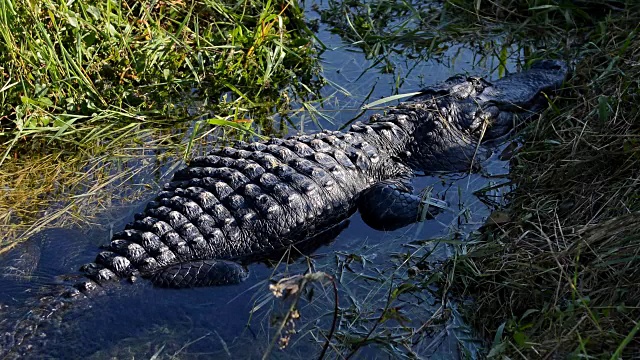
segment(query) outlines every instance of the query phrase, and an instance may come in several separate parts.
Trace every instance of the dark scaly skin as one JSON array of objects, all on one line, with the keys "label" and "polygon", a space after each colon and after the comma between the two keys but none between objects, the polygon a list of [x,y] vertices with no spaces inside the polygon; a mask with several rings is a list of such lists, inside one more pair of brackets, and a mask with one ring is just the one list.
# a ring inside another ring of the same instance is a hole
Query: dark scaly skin
[{"label": "dark scaly skin", "polygon": [[[123,232],[116,234],[107,249],[98,256],[96,263],[85,266],[85,271],[96,281],[140,275],[153,278],[157,285],[177,287],[232,283],[242,280],[243,270],[231,262],[244,262],[270,254],[322,232],[351,215],[356,210],[359,193],[380,180],[408,174],[409,169],[395,164],[389,156],[365,140],[367,132],[387,131],[393,143],[407,142],[408,134],[395,124],[383,122],[364,126],[361,132],[326,132],[250,144],[242,143],[213,151],[207,156],[194,159],[188,167],[177,172],[172,181]],[[209,277],[201,274],[213,272],[217,273]],[[176,264],[176,269],[162,271]],[[217,276],[222,272],[226,272],[225,276]]]},{"label": "dark scaly skin", "polygon": [[125,230],[115,235],[111,242],[95,261],[82,269],[90,280],[76,286],[83,291],[91,290],[98,283],[141,276],[150,279],[158,286],[185,287],[238,283],[246,277],[244,264],[312,237],[350,216],[359,206],[363,219],[377,228],[395,228],[415,222],[424,204],[407,183],[415,170],[432,171],[464,171],[487,156],[488,150],[478,144],[482,141],[498,139],[511,131],[514,125],[537,113],[547,105],[543,92],[559,88],[567,73],[566,64],[554,61],[543,61],[533,65],[530,70],[508,76],[492,84],[479,78],[455,77],[440,85],[423,91],[410,102],[391,108],[383,115],[376,115],[367,123],[356,123],[346,132],[324,132],[248,144],[240,142],[231,147],[216,149],[206,156],[193,159],[189,166],[177,172],[171,182]]}]

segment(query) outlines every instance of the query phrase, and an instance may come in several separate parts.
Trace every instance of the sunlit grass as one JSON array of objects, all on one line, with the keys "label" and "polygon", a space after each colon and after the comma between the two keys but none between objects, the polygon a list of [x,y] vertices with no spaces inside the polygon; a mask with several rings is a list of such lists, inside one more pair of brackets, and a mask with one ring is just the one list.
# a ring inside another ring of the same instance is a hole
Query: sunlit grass
[{"label": "sunlit grass", "polygon": [[47,141],[34,140],[31,154],[5,162],[0,171],[0,181],[3,185],[0,200],[0,226],[5,244],[11,240],[27,237],[46,227],[57,226],[89,225],[96,214],[114,212],[110,208],[125,204],[158,188],[157,182],[165,180],[163,174],[181,159],[178,146],[171,143],[180,143],[180,137],[167,130],[146,129],[131,125],[115,133],[120,136],[104,144],[93,140],[93,147],[77,153],[56,150],[47,152]]},{"label": "sunlit grass", "polygon": [[2,0],[0,22],[0,58],[3,75],[0,100],[0,137],[13,146],[17,139],[42,134],[57,139],[72,138],[76,141],[97,126],[106,127],[136,119],[174,119],[181,122],[188,117],[188,104],[199,100],[219,116],[233,115],[234,119],[255,119],[259,125],[277,109],[287,105],[282,92],[289,93],[289,98],[303,98],[311,93],[309,88],[298,86],[300,82],[311,84],[316,74],[314,52],[309,31],[301,20],[301,10],[296,3],[287,1],[267,2],[248,0],[238,3],[209,0],[189,2],[123,2],[109,1],[92,4],[84,2],[30,2]]},{"label": "sunlit grass", "polygon": [[276,115],[286,120],[300,109],[291,105],[311,101],[320,83],[312,35],[304,22],[299,4],[289,1],[257,1],[227,2],[218,0],[176,1],[34,2],[15,0],[0,0],[0,184],[0,225],[4,234],[0,243],[30,235],[46,226],[71,224],[84,221],[113,205],[111,198],[129,196],[136,188],[156,190],[159,179],[146,179],[147,183],[130,184],[120,194],[114,190],[138,177],[154,174],[167,165],[159,154],[168,151],[175,162],[188,158],[201,146],[197,139],[213,131],[216,136],[207,136],[205,150],[228,137],[253,138],[281,133],[273,120]]}]

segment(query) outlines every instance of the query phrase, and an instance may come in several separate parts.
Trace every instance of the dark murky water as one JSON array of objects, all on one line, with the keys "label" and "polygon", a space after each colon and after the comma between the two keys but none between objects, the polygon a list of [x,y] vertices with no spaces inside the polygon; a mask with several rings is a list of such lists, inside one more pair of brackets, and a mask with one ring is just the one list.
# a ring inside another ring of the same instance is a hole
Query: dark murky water
[{"label": "dark murky water", "polygon": [[[272,267],[257,263],[250,267],[251,275],[245,283],[235,286],[181,290],[158,289],[142,284],[90,300],[78,309],[67,311],[60,329],[47,329],[47,346],[33,357],[74,358],[88,357],[141,358],[260,358],[268,347],[278,324],[276,316],[289,306],[269,294],[267,284],[272,274],[300,274],[308,270],[308,261],[303,258],[289,264]],[[390,232],[375,231],[366,226],[357,214],[352,217],[348,226],[336,239],[312,253],[314,268],[335,275],[340,281],[341,307],[374,312],[383,306],[391,284],[372,281],[366,274],[388,274],[397,268],[397,263],[390,260],[393,254],[412,252],[417,248],[406,245],[413,242],[457,233],[464,234],[482,224],[491,209],[473,193],[505,180],[502,176],[508,172],[507,164],[494,158],[486,163],[482,174],[456,174],[417,177],[414,183],[417,188],[433,187],[433,193],[449,203],[450,208],[435,219]],[[307,131],[322,127],[336,130],[360,114],[363,103],[399,93],[408,93],[445,79],[452,75],[465,72],[494,77],[499,61],[494,57],[478,57],[475,51],[462,45],[452,46],[438,59],[408,58],[395,53],[391,60],[396,65],[394,73],[384,73],[357,48],[347,44],[321,24],[318,37],[330,48],[322,54],[325,77],[332,83],[321,90],[329,99],[319,111],[331,120],[320,117],[316,124],[308,114],[301,116],[297,125]],[[67,250],[55,249],[54,253],[70,254],[69,259],[62,267],[56,262],[43,262],[29,283],[3,283],[1,302],[8,305],[4,314],[13,318],[25,317],[28,310],[20,310],[20,304],[37,292],[40,286],[51,282],[51,277],[62,272],[74,273],[79,265],[93,260],[98,251],[97,246],[109,242],[110,232],[92,228],[74,232],[56,232],[53,237],[70,237],[78,240],[57,242],[55,246],[70,244]],[[319,329],[329,329],[333,307],[330,288],[326,295],[316,296],[314,301],[301,303],[301,318],[296,324],[298,333],[292,337],[286,351],[274,350],[271,356],[281,358],[298,358],[318,353],[325,339],[317,337]],[[458,358],[460,344],[467,341],[455,338],[461,328],[455,316],[444,331],[429,335],[412,349],[417,355],[425,357]],[[438,307],[438,300],[426,293],[404,301],[420,308],[409,313],[418,324],[427,320]],[[391,350],[371,344],[356,354],[356,358],[388,358]],[[450,248],[440,244],[432,256],[435,260],[447,258]],[[348,264],[356,253],[367,265]],[[142,202],[132,207],[132,213],[145,206]],[[318,17],[308,3],[310,19]],[[116,232],[125,224],[111,224]],[[508,65],[512,71],[516,58]]]}]

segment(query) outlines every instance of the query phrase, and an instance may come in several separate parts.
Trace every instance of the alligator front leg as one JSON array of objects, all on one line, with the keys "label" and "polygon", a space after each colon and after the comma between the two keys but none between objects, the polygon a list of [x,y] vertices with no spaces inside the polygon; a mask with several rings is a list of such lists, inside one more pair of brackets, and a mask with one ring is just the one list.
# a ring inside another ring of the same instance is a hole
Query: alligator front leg
[{"label": "alligator front leg", "polygon": [[244,267],[237,263],[225,260],[196,260],[198,261],[185,262],[172,265],[158,271],[151,275],[150,279],[155,286],[170,288],[184,288],[221,285],[237,284],[245,280],[248,275],[248,271]]},{"label": "alligator front leg", "polygon": [[[412,189],[401,179],[392,179],[379,182],[370,187],[361,194],[358,203],[358,207],[363,220],[370,226],[375,229],[384,230],[394,230],[408,225],[418,221],[426,209],[426,218],[431,218],[442,209],[430,204],[424,199],[412,193]],[[424,206],[428,206],[427,210]]]}]

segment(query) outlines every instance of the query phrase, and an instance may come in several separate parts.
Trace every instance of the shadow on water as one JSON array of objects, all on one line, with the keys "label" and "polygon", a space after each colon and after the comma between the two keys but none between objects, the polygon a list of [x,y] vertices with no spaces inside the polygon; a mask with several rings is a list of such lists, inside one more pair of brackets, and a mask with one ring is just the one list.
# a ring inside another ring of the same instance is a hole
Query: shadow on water
[{"label": "shadow on water", "polygon": [[[448,202],[449,208],[432,220],[388,232],[375,231],[365,225],[357,214],[350,219],[350,223],[335,239],[307,256],[288,263],[252,264],[248,281],[236,286],[182,290],[155,289],[142,280],[140,286],[123,287],[106,296],[99,296],[65,312],[63,320],[54,328],[46,329],[46,347],[32,357],[73,358],[85,357],[100,358],[166,357],[205,358],[260,358],[274,339],[273,334],[289,305],[268,293],[267,279],[302,273],[310,269],[331,274],[339,281],[341,323],[336,335],[343,342],[367,340],[355,357],[370,358],[413,354],[426,357],[460,358],[465,351],[473,356],[475,348],[458,317],[446,317],[441,315],[443,301],[432,288],[400,294],[394,304],[398,311],[396,318],[385,319],[385,329],[369,333],[382,309],[389,304],[389,295],[407,275],[406,262],[407,254],[429,254],[429,260],[435,262],[450,257],[450,247],[444,242],[424,240],[442,237],[460,239],[481,225],[492,209],[491,204],[481,201],[474,193],[505,182],[509,164],[493,156],[484,166],[483,172],[476,174],[450,174],[435,176],[418,176],[414,181],[415,188],[431,187],[433,195]],[[355,119],[364,120],[379,108],[362,113],[362,105],[387,96],[414,91],[457,74],[466,72],[496,78],[499,67],[514,70],[522,55],[518,48],[508,48],[510,54],[502,61],[495,56],[479,56],[476,46],[451,45],[435,56],[389,52],[383,62],[376,56],[368,56],[358,47],[347,43],[324,22],[320,22],[317,37],[327,48],[321,54],[324,69],[323,76],[328,82],[321,94],[326,100],[290,123],[298,127],[297,131],[308,131],[320,128],[339,129]],[[59,274],[74,273],[79,265],[94,260],[98,245],[108,243],[112,231],[91,229],[55,232],[51,236],[57,240],[42,249],[42,258],[66,256],[65,262],[43,262],[27,281],[3,282],[2,300],[4,320],[27,317],[29,310],[19,306],[28,298],[33,298]],[[290,335],[286,351],[273,351],[272,357],[289,358],[316,356],[325,340],[323,336],[331,325],[333,302],[330,287],[317,287],[313,300],[301,303],[299,310],[301,318],[287,327],[287,331],[295,327],[296,335]],[[393,337],[412,326],[423,330],[405,344]],[[324,4],[306,4],[309,21],[319,20]],[[127,216],[117,215],[126,222],[132,219],[131,214],[142,209],[147,201],[141,201],[132,206]],[[104,224],[117,231],[123,227],[124,223]],[[501,189],[488,191],[500,201]],[[355,338],[349,339],[345,330],[350,330]],[[447,303],[450,312],[456,308]]]}]

